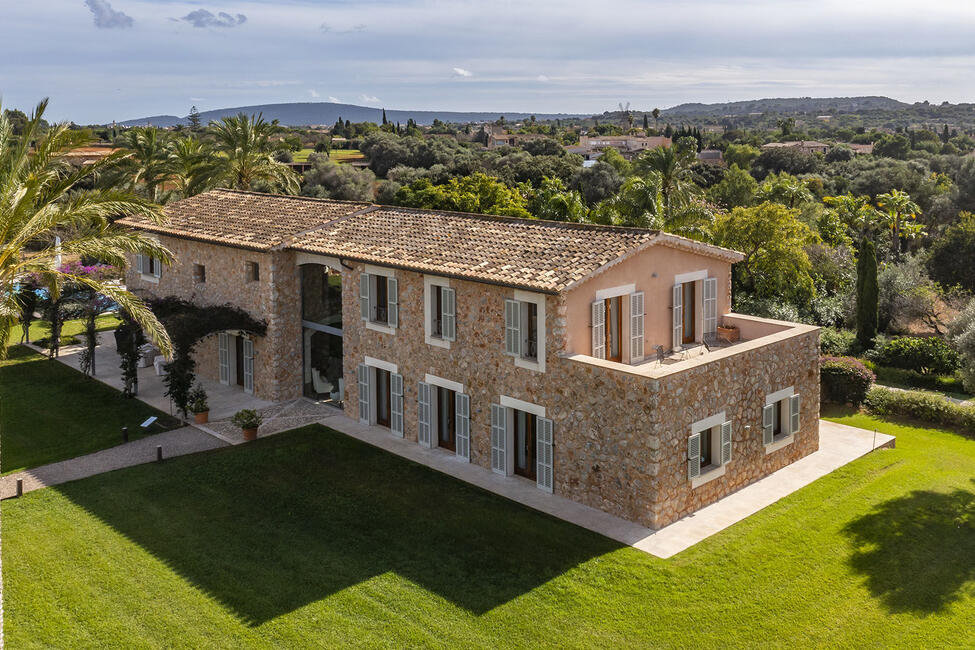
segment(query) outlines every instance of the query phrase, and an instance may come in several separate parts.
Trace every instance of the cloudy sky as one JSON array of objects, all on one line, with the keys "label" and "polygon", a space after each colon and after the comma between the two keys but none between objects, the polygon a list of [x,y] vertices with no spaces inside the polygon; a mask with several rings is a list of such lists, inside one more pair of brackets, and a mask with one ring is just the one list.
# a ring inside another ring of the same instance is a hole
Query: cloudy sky
[{"label": "cloudy sky", "polygon": [[906,101],[975,101],[975,0],[930,0],[922,3],[897,0],[524,0],[518,2],[483,0],[201,0],[0,0],[3,27],[0,42],[0,94],[4,106],[27,108],[46,95],[51,97],[50,117],[83,123],[119,120],[157,114],[186,114],[192,104],[203,110],[251,104],[299,101],[334,101],[391,108],[555,112],[602,112],[622,101],[647,110],[689,101],[711,102],[765,97],[883,95]]}]

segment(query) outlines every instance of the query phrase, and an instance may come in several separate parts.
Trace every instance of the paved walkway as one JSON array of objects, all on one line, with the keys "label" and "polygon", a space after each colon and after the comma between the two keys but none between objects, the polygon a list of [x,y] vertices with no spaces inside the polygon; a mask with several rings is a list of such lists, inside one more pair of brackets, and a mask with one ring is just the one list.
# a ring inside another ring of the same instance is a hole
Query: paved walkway
[{"label": "paved walkway", "polygon": [[16,480],[22,478],[24,492],[59,484],[131,466],[154,462],[156,458],[156,447],[162,445],[164,459],[226,446],[227,443],[193,427],[188,426],[147,437],[86,455],[12,474],[0,478],[0,498],[9,498],[16,495]]}]

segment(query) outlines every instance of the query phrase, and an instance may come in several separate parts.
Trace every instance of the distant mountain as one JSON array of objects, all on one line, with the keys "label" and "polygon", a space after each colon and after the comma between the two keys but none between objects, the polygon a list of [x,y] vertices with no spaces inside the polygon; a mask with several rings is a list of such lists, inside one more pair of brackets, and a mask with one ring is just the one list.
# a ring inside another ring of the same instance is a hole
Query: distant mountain
[{"label": "distant mountain", "polygon": [[773,98],[710,104],[694,103],[685,103],[661,111],[661,114],[669,117],[678,116],[710,116],[719,117],[731,115],[746,115],[750,113],[808,113],[827,114],[846,113],[876,110],[895,110],[909,108],[913,105],[881,96],[864,96],[858,97],[815,98],[808,97],[800,98]]},{"label": "distant mountain", "polygon": [[[369,121],[379,123],[382,117],[382,109],[346,104],[318,102],[314,103],[291,103],[258,105],[228,108],[201,112],[200,117],[203,124],[242,112],[248,115],[261,113],[267,121],[277,119],[282,125],[297,126],[325,124],[332,125],[340,118],[354,122]],[[419,124],[430,125],[436,119],[446,122],[458,123],[495,121],[503,114],[507,120],[515,121],[529,118],[533,113],[511,112],[462,112],[386,109],[388,121],[404,123],[411,118]],[[121,126],[140,126],[148,124],[161,127],[168,127],[188,123],[188,118],[170,115],[158,115],[120,122]],[[547,114],[535,113],[538,120],[564,119],[586,117],[580,114]]]}]

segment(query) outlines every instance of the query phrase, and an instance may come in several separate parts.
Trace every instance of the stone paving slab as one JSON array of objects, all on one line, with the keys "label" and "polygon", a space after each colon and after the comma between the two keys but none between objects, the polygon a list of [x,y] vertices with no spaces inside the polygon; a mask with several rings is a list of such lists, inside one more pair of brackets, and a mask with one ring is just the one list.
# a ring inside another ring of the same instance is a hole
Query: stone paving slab
[{"label": "stone paving slab", "polygon": [[227,446],[227,443],[193,427],[188,426],[147,437],[86,455],[11,474],[0,478],[0,500],[16,496],[16,480],[22,478],[24,492],[59,484],[131,466],[154,462],[156,458],[156,447],[162,445],[164,459]]}]

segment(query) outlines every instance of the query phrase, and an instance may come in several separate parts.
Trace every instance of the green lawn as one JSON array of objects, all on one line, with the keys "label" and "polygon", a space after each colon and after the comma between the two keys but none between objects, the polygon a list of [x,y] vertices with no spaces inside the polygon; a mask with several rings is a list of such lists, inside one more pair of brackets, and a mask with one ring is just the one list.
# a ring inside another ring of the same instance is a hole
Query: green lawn
[{"label": "green lawn", "polygon": [[[50,323],[45,320],[36,320],[31,323],[30,330],[30,341],[34,342],[50,336]],[[74,336],[80,337],[84,329],[83,321],[79,319],[65,321],[62,327],[62,345],[66,344],[65,339]],[[122,322],[115,314],[108,313],[97,316],[96,325],[98,331],[112,331]],[[11,328],[11,343],[20,343],[23,330],[22,325],[17,325]]]},{"label": "green lawn", "polygon": [[540,647],[971,647],[975,614],[975,442],[946,432],[897,426],[839,413],[840,420],[897,432],[897,449],[872,453],[669,560],[661,560],[522,507],[316,425],[245,445],[118,471],[3,502],[4,616],[9,647],[83,646],[90,647]]},{"label": "green lawn", "polygon": [[[130,427],[130,439],[138,438],[143,430],[138,425],[151,415],[160,416],[160,422],[173,426],[175,420],[139,401],[123,399],[119,392],[57,361],[53,361],[22,346],[9,348],[8,360],[0,361],[0,473],[9,473],[81,455],[121,443],[121,426]],[[151,433],[159,433],[163,428],[155,425]]]}]

